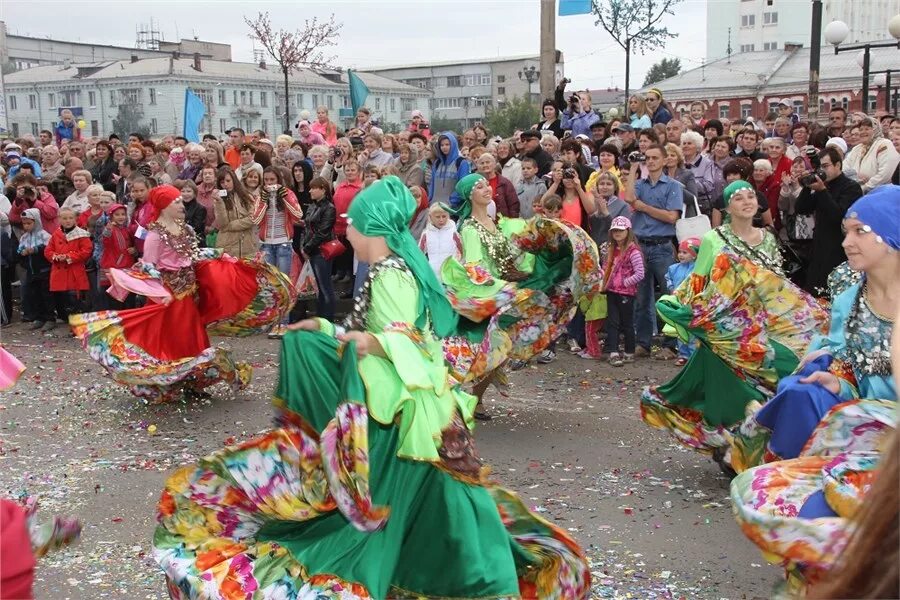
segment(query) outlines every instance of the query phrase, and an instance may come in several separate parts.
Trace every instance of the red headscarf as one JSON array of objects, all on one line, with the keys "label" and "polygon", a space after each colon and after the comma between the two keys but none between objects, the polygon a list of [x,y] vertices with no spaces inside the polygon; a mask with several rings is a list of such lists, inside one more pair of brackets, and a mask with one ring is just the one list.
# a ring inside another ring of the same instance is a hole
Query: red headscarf
[{"label": "red headscarf", "polygon": [[162,211],[181,196],[181,192],[175,187],[171,185],[163,185],[152,189],[148,195],[148,201],[153,207],[149,221],[150,222],[157,220]]}]

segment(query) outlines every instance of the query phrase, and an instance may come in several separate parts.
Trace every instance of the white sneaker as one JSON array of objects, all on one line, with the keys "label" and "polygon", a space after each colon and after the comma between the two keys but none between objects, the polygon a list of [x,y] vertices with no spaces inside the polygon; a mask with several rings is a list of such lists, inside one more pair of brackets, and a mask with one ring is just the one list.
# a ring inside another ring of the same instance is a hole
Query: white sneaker
[{"label": "white sneaker", "polygon": [[538,357],[537,362],[540,364],[548,364],[552,362],[556,357],[556,353],[550,350],[546,350]]},{"label": "white sneaker", "polygon": [[623,366],[623,359],[619,353],[610,353],[609,358],[609,362],[611,366]]}]

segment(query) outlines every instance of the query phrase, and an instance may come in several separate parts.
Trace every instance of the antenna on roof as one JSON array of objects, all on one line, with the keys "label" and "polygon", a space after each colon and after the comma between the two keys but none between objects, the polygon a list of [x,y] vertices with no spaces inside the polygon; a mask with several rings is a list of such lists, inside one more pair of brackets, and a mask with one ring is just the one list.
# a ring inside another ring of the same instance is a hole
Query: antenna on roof
[{"label": "antenna on roof", "polygon": [[141,24],[136,27],[136,38],[135,47],[150,50],[158,50],[161,37],[159,29],[154,25],[151,18],[150,24]]}]

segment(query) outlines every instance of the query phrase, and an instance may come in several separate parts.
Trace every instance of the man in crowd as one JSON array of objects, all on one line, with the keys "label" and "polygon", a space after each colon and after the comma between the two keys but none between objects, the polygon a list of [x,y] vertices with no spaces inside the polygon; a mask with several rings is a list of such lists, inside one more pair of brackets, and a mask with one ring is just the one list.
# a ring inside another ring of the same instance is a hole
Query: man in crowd
[{"label": "man in crowd", "polygon": [[540,135],[538,131],[534,130],[529,130],[521,133],[520,140],[523,145],[523,154],[522,158],[531,158],[537,163],[538,169],[538,177],[542,177],[550,171],[553,161],[552,156],[543,149],[540,144]]},{"label": "man in crowd", "polygon": [[613,132],[622,144],[622,156],[626,157],[631,153],[638,150],[638,145],[633,127],[627,123],[621,123],[613,129]]},{"label": "man in crowd", "polygon": [[[675,222],[679,219],[683,204],[683,195],[680,183],[663,174],[666,151],[662,146],[654,144],[645,150],[647,177],[639,178],[639,162],[632,163],[624,198],[633,211],[632,221],[633,231],[643,254],[645,266],[645,275],[639,286],[635,309],[635,318],[637,345],[635,357],[650,356],[653,336],[657,330],[655,286],[666,291],[666,274],[669,266],[676,262],[672,241],[675,235]],[[663,346],[654,357],[661,359],[675,358],[674,339],[666,337],[663,342]]]},{"label": "man in crowd", "polygon": [[758,149],[759,137],[759,133],[754,127],[747,127],[741,131],[738,141],[738,145],[734,156],[747,158],[752,161],[768,157]]},{"label": "man in crowd", "polygon": [[245,133],[243,129],[235,127],[231,129],[228,133],[230,141],[230,146],[225,152],[225,159],[234,171],[240,167],[241,163],[240,149],[244,144]]},{"label": "man in crowd", "polygon": [[679,119],[671,119],[666,125],[666,139],[667,143],[672,143],[680,146],[681,142],[681,135],[685,129],[685,125],[683,121]]},{"label": "man in crowd", "polygon": [[44,148],[48,146],[53,145],[54,141],[54,137],[53,133],[49,130],[44,129],[39,132],[39,142],[41,147]]}]

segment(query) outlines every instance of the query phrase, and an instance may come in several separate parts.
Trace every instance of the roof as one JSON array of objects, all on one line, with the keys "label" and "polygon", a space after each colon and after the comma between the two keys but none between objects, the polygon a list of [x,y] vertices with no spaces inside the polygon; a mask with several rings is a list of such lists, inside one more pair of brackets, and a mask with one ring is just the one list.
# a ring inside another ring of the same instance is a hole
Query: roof
[{"label": "roof", "polygon": [[[264,69],[255,63],[250,63],[201,59],[201,71],[194,70],[194,61],[192,57],[161,57],[141,59],[133,62],[129,60],[106,61],[101,63],[38,66],[4,75],[5,86],[26,85],[44,83],[92,81],[97,82],[113,79],[133,78],[178,77],[203,80],[208,79],[218,81],[235,79],[250,82],[266,81],[279,84],[283,82],[282,73],[274,66]],[[342,83],[338,83],[310,69],[301,69],[291,74],[290,78],[291,84],[323,88],[341,86],[347,83],[346,73],[339,72]],[[398,82],[376,74],[361,72],[357,73],[370,90],[386,90],[422,94],[429,93],[419,88]],[[89,75],[78,77],[86,69],[97,70]]]},{"label": "roof", "polygon": [[497,57],[477,59],[467,59],[448,61],[438,61],[401,65],[373,67],[365,68],[364,71],[373,72],[417,68],[440,67],[457,65],[480,64],[485,64],[503,62],[510,62],[528,60],[532,60],[539,61],[541,56],[529,54],[527,55],[522,55],[502,57]]},{"label": "roof", "polygon": [[[780,91],[797,91],[798,84],[805,84],[809,78],[810,48],[804,47],[791,53],[784,49],[741,53],[709,63],[656,83],[651,86],[660,88],[666,96],[678,97],[685,94],[695,97],[728,91],[748,92],[749,87],[757,94]],[[858,52],[850,51],[835,54],[831,47],[825,46],[821,50],[820,67],[820,90],[826,91],[855,82],[861,87],[862,79],[862,70],[857,63]],[[871,50],[871,70],[896,69],[900,72],[900,52],[895,48],[876,48]],[[641,87],[645,92],[650,86]]]}]

